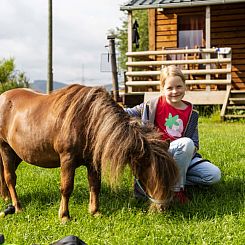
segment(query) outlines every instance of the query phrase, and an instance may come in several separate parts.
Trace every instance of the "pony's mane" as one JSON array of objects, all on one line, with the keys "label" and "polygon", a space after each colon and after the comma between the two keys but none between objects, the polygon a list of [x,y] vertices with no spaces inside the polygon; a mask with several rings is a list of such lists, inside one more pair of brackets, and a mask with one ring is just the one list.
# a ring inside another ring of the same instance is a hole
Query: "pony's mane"
[{"label": "pony's mane", "polygon": [[[79,103],[80,98],[83,91],[86,87],[78,84],[74,84],[54,91],[49,95],[54,97],[55,104],[54,102],[54,112],[55,110],[58,114],[58,119],[62,119],[68,112],[69,110],[69,114],[72,113],[72,110],[75,110],[74,105],[76,108],[76,104]],[[69,117],[72,117],[72,115],[69,115]]]},{"label": "pony's mane", "polygon": [[[86,139],[86,145],[83,151],[85,157],[88,151],[92,157],[93,164],[98,170],[101,166],[102,173],[109,173],[109,177],[110,183],[114,183],[118,178],[120,174],[127,164],[136,164],[140,164],[139,160],[145,157],[149,158],[150,163],[152,166],[152,176],[159,179],[159,185],[166,186],[172,185],[174,180],[169,177],[164,179],[163,171],[170,171],[168,176],[176,176],[175,169],[168,168],[166,162],[171,160],[167,152],[168,143],[164,142],[160,133],[151,125],[142,126],[140,121],[131,117],[113,100],[108,92],[103,87],[87,87],[79,85],[72,85],[67,88],[56,91],[57,104],[61,104],[63,109],[59,108],[59,114],[65,121],[62,132],[68,131],[73,123],[79,118],[80,121],[85,121],[83,125],[87,126],[82,129]],[[132,165],[132,169],[135,175],[139,166]],[[58,103],[62,101],[67,103]]]}]

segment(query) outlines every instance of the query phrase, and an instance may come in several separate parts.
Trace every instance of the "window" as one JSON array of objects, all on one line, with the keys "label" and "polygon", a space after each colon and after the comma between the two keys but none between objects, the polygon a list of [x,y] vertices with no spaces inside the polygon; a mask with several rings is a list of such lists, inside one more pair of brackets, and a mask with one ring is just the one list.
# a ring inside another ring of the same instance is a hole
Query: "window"
[{"label": "window", "polygon": [[188,16],[190,15],[186,16],[179,16],[178,19],[178,47],[180,48],[184,48],[186,47],[191,48],[195,48],[196,46],[200,47],[205,46],[204,33],[205,24],[205,20],[204,16],[200,15],[196,15]]}]

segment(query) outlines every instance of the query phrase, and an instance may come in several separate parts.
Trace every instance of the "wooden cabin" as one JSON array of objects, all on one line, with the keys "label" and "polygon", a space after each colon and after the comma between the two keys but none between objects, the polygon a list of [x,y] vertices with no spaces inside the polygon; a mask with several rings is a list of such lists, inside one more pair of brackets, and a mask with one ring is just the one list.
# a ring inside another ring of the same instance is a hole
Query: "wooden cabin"
[{"label": "wooden cabin", "polygon": [[[186,96],[192,103],[199,105],[204,105],[217,104],[222,105],[221,115],[222,119],[236,117],[245,117],[245,68],[245,0],[150,0],[132,0],[119,8],[128,12],[128,57],[125,87],[124,104],[131,106],[140,102],[145,98],[159,93],[159,76],[161,68],[166,65],[173,64],[180,65],[186,77],[186,81],[188,88]],[[148,11],[149,44],[149,50],[133,52],[132,35],[132,26],[134,21],[133,14],[133,10],[142,10],[144,9]],[[232,114],[236,109],[239,112]]]}]

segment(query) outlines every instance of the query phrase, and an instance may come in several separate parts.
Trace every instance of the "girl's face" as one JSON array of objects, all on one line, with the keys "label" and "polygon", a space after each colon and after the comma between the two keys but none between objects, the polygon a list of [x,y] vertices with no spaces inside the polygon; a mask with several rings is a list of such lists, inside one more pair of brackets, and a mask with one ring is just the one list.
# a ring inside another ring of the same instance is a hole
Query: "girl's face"
[{"label": "girl's face", "polygon": [[179,76],[176,76],[172,77],[167,77],[166,81],[165,79],[165,84],[163,88],[163,93],[165,97],[167,102],[171,105],[176,106],[178,106],[183,103],[182,102],[181,100],[182,100],[185,94],[186,87],[185,84]]}]

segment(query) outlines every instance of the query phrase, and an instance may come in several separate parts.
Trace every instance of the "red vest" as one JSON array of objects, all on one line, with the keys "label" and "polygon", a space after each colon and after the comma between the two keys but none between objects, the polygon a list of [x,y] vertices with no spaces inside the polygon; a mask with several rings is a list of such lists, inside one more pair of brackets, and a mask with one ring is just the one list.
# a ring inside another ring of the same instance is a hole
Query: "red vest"
[{"label": "red vest", "polygon": [[167,103],[165,97],[160,97],[157,106],[155,118],[155,124],[160,131],[163,135],[163,139],[169,139],[172,141],[181,137],[183,137],[189,118],[191,111],[192,108],[190,104],[186,104],[189,105],[184,109],[177,109]]}]

